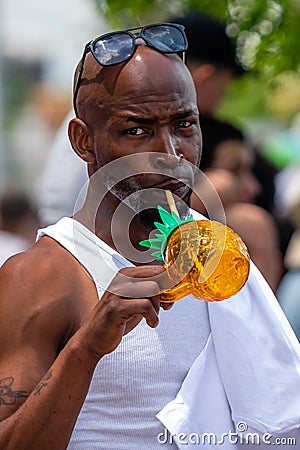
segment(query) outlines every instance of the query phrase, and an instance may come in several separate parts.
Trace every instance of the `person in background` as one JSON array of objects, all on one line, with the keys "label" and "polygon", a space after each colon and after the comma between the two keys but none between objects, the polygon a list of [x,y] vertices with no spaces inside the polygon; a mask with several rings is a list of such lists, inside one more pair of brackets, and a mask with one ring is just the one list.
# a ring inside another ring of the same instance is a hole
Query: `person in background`
[{"label": "person in background", "polygon": [[10,189],[3,194],[0,203],[0,266],[10,257],[15,254],[23,251],[29,248],[35,241],[36,234],[39,227],[40,226],[37,211],[26,193],[14,189]]},{"label": "person in background", "polygon": [[[260,192],[260,186],[252,172],[252,168],[255,156],[243,133],[230,123],[208,116],[202,116],[200,121],[203,143],[202,156],[200,162],[200,168],[208,178],[219,196],[224,207],[226,224],[235,230],[242,238],[246,244],[252,259],[275,292],[282,275],[282,257],[280,251],[279,239],[276,224],[271,214],[261,207],[254,204],[255,198]],[[215,214],[213,199],[208,197],[204,206],[202,201],[193,192],[191,205],[195,209],[214,218]],[[203,181],[202,177],[198,179],[200,192]]]},{"label": "person in background", "polygon": [[197,95],[197,101],[200,114],[215,116],[217,112],[226,91],[232,80],[244,74],[245,70],[240,62],[237,58],[234,44],[227,34],[225,26],[212,17],[200,11],[195,11],[185,15],[173,17],[170,22],[176,22],[184,25],[189,44],[187,55],[187,65],[194,79]]},{"label": "person in background", "polygon": [[24,104],[14,124],[11,142],[11,153],[14,160],[14,164],[18,171],[19,183],[23,186],[25,186],[31,197],[35,198],[34,187],[46,162],[48,151],[63,121],[71,106],[70,98],[64,89],[51,85],[51,83],[44,81],[36,81],[30,87],[24,100]]},{"label": "person in background", "polygon": [[286,271],[279,285],[277,292],[277,298],[289,321],[299,341],[300,341],[300,247],[300,167],[299,163],[294,163],[282,170],[278,175],[276,179],[276,202],[282,218],[292,224],[294,230],[288,245],[284,259]]},{"label": "person in background", "polygon": [[264,155],[260,145],[256,144],[254,147],[255,153],[255,158],[252,170],[255,176],[259,182],[261,187],[260,193],[258,195],[255,200],[255,204],[263,208],[270,213],[276,222],[279,238],[280,249],[283,260],[283,275],[288,268],[285,263],[285,257],[289,244],[291,238],[295,230],[294,226],[291,222],[288,217],[284,217],[281,213],[280,209],[277,203],[277,199],[276,188],[277,180],[282,174],[282,170],[279,170],[272,161],[271,161]]},{"label": "person in background", "polygon": [[[176,22],[184,25],[189,43],[187,54],[187,63],[195,82],[197,93],[198,108],[202,114],[215,114],[222,100],[226,89],[232,80],[244,73],[244,69],[236,58],[234,44],[226,33],[225,26],[203,12],[198,11],[183,16],[170,18],[169,22]],[[69,121],[73,115],[71,111],[63,123],[54,140],[47,159],[44,169],[37,185],[37,194],[39,213],[43,226],[56,222],[60,217],[73,215],[74,208],[78,209],[81,204],[76,204],[79,194],[86,184],[88,179],[86,168],[82,161],[72,150],[67,135],[67,129]]]}]

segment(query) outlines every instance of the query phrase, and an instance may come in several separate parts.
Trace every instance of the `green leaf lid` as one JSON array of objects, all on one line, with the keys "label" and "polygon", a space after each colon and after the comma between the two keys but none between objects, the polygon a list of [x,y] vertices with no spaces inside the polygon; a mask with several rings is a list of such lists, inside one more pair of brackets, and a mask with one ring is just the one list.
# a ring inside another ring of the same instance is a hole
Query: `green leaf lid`
[{"label": "green leaf lid", "polygon": [[144,240],[140,241],[139,245],[150,248],[156,250],[150,255],[155,256],[157,260],[163,260],[164,251],[169,237],[174,230],[181,225],[190,222],[194,221],[192,214],[188,214],[185,219],[181,219],[173,210],[171,214],[159,205],[158,210],[163,223],[154,222],[155,227],[161,232],[154,235],[157,237]]}]

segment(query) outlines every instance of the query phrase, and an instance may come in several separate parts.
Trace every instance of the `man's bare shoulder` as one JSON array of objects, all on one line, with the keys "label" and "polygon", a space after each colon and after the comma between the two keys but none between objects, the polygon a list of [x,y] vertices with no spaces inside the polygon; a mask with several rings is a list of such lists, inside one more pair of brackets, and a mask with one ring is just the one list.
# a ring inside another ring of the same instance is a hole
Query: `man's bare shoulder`
[{"label": "man's bare shoulder", "polygon": [[67,287],[67,289],[72,288],[73,284],[69,286],[69,282],[74,274],[74,270],[77,271],[79,269],[78,264],[71,254],[52,239],[45,236],[35,244],[28,250],[13,256],[4,264],[0,271],[0,275],[3,281],[14,281],[14,286],[19,283],[23,286],[29,286],[38,288],[39,284],[42,284],[43,289],[52,288],[52,289]]},{"label": "man's bare shoulder", "polygon": [[[5,311],[10,317],[18,316],[18,321],[27,321],[39,319],[41,324],[50,323],[59,325],[63,328],[77,328],[90,307],[96,302],[97,298],[94,284],[82,267],[70,253],[49,237],[45,237],[36,243],[32,248],[9,259],[0,270],[0,313]],[[18,325],[23,326],[24,322]]]}]

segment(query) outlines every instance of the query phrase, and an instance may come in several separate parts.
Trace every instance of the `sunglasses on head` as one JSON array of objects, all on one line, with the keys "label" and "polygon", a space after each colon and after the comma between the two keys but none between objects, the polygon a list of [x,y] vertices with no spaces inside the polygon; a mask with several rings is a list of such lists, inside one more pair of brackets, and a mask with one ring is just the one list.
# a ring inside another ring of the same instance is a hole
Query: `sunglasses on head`
[{"label": "sunglasses on head", "polygon": [[125,62],[131,58],[135,52],[137,39],[142,38],[147,45],[162,53],[167,54],[178,53],[184,61],[184,55],[188,45],[183,25],[172,23],[158,23],[136,28],[108,33],[101,36],[93,40],[86,44],[82,57],[76,71],[74,79],[73,98],[73,102],[74,110],[77,116],[76,102],[84,66],[85,56],[90,51],[98,63],[103,66],[111,66]]}]

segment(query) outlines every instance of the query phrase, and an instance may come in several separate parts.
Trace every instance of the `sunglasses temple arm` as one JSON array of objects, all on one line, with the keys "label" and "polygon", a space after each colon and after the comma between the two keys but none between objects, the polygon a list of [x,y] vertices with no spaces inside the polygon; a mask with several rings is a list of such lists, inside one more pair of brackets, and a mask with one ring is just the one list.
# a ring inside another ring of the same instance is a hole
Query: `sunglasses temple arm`
[{"label": "sunglasses temple arm", "polygon": [[90,43],[88,43],[85,47],[82,57],[77,68],[77,74],[75,74],[74,88],[73,93],[73,107],[76,117],[78,117],[77,104],[76,106],[77,100],[77,98],[83,71],[86,55],[89,50],[89,47]]},{"label": "sunglasses temple arm", "polygon": [[73,97],[73,107],[76,117],[78,117],[78,113],[76,104],[77,102],[77,98],[79,87],[83,69],[83,58],[80,63],[80,66],[78,67],[74,86]]}]

